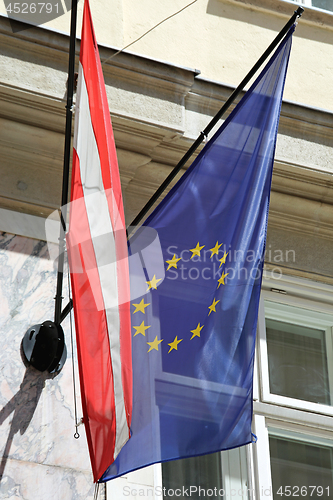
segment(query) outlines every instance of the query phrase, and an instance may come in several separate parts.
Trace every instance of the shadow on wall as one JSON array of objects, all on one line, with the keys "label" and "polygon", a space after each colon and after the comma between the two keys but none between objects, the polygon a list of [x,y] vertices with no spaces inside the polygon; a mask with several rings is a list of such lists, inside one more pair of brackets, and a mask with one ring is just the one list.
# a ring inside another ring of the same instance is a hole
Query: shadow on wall
[{"label": "shadow on wall", "polygon": [[32,419],[47,379],[53,378],[58,374],[50,374],[46,371],[41,373],[34,368],[29,366],[26,370],[25,374],[19,390],[11,400],[4,406],[0,412],[0,426],[13,413],[14,413],[9,433],[1,460],[0,467],[0,482],[1,482],[9,455],[11,447],[15,434],[19,432],[22,436],[26,431]]}]

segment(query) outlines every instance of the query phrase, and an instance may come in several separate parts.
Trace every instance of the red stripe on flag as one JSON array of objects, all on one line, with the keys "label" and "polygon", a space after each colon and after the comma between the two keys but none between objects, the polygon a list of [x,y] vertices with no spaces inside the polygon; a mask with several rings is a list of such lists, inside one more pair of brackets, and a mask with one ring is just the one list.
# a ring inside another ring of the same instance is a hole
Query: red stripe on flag
[{"label": "red stripe on flag", "polygon": [[[82,37],[80,59],[84,72],[89,99],[91,119],[100,157],[104,190],[112,189],[113,197],[108,196],[108,204],[115,236],[117,260],[117,276],[129,276],[128,260],[123,257],[127,255],[127,245],[125,232],[125,222],[121,188],[116,151],[107,98],[102,70],[89,5],[86,1],[87,14],[84,16],[82,32],[86,35]],[[131,329],[129,305],[130,295],[129,280],[120,279],[118,283],[120,326],[120,336],[122,367],[123,384],[127,391],[124,395],[128,418],[132,413],[132,370],[127,370],[127,367],[131,367],[131,347],[127,332]],[[130,419],[127,423],[130,427]]]},{"label": "red stripe on flag", "polygon": [[[82,399],[84,418],[94,478],[96,482],[113,461],[128,438],[132,409],[132,377],[129,274],[128,267],[126,233],[119,173],[112,129],[105,88],[88,1],[86,0],[84,8],[77,103],[77,115],[73,161],[72,186],[69,233],[67,240],[71,271]],[[100,235],[98,227],[100,220],[106,223],[108,240],[115,249],[115,263],[111,262],[104,268],[105,248],[98,239]],[[97,191],[98,204],[91,203],[90,193],[95,196]],[[106,268],[113,278],[112,284],[106,281]],[[112,307],[108,303],[111,299]]]},{"label": "red stripe on flag", "polygon": [[[113,378],[105,310],[97,311],[95,307],[95,297],[102,294],[96,264],[92,266],[95,275],[93,280],[85,271],[85,261],[94,257],[94,251],[91,240],[89,224],[83,200],[82,184],[80,178],[79,161],[74,149],[73,156],[72,193],[72,200],[82,200],[75,204],[75,210],[71,210],[69,235],[71,251],[69,253],[71,269],[83,272],[71,272],[71,279],[75,320],[77,335],[77,345],[81,391],[84,420],[95,482],[98,480],[113,460],[113,454],[116,422],[114,417],[115,413],[113,391]],[[75,243],[80,241],[85,243],[81,247]]]}]

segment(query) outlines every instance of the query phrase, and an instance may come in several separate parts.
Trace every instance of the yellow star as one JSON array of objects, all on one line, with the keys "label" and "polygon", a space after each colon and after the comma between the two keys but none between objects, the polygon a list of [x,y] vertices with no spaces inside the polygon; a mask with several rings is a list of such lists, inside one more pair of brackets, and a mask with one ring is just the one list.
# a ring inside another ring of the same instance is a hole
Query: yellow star
[{"label": "yellow star", "polygon": [[177,262],[182,259],[180,258],[176,258],[176,254],[174,254],[172,259],[170,260],[166,260],[166,262],[168,265],[167,271],[168,270],[172,267],[175,267],[173,268],[177,269]]},{"label": "yellow star", "polygon": [[200,257],[200,253],[201,249],[203,249],[205,245],[201,246],[199,244],[199,242],[198,242],[195,248],[189,250],[192,252],[191,260],[195,255]]},{"label": "yellow star", "polygon": [[139,304],[134,304],[134,303],[131,305],[135,306],[135,311],[134,309],[133,314],[139,311],[145,314],[145,308],[149,306],[151,304],[149,303],[145,304],[144,301],[144,299],[143,298]]},{"label": "yellow star", "polygon": [[225,285],[225,284],[224,280],[229,273],[224,273],[224,272],[223,270],[221,277],[218,281],[219,285],[218,284],[218,289],[221,284]]},{"label": "yellow star", "polygon": [[155,275],[154,275],[152,279],[152,280],[145,282],[148,284],[148,288],[147,290],[151,289],[152,288],[157,289],[157,283],[162,280],[161,279],[157,279]]},{"label": "yellow star", "polygon": [[193,334],[190,340],[191,340],[196,336],[200,337],[200,333],[204,325],[200,326],[200,321],[197,326],[194,330],[191,331],[192,334],[193,332]]},{"label": "yellow star", "polygon": [[210,249],[211,253],[210,259],[211,258],[216,254],[217,256],[219,252],[219,248],[223,245],[222,244],[218,244],[218,241],[217,241],[214,247]]},{"label": "yellow star", "polygon": [[169,354],[171,350],[174,350],[172,349],[178,350],[178,345],[183,339],[178,340],[176,336],[173,342],[168,344],[170,347],[169,351],[168,352]]},{"label": "yellow star", "polygon": [[158,351],[158,346],[163,340],[164,339],[160,340],[159,339],[158,341],[157,336],[156,336],[153,342],[147,342],[147,343],[150,347],[148,351],[146,352],[149,352],[154,349]]},{"label": "yellow star", "polygon": [[220,300],[215,301],[215,297],[213,300],[213,304],[212,302],[211,306],[207,307],[211,310],[210,311],[208,315],[208,317],[211,313],[212,312],[216,312],[215,306],[216,306],[219,301],[220,303]]},{"label": "yellow star", "polygon": [[226,256],[227,258],[229,251],[228,253],[224,252],[224,254],[222,258],[217,260],[221,261],[220,262],[220,264],[219,269],[226,261]]},{"label": "yellow star", "polygon": [[134,326],[132,327],[136,329],[136,333],[133,335],[135,336],[140,333],[141,334],[144,336],[145,336],[145,330],[151,327],[152,326],[146,326],[144,325],[144,321],[143,321],[140,326]]}]

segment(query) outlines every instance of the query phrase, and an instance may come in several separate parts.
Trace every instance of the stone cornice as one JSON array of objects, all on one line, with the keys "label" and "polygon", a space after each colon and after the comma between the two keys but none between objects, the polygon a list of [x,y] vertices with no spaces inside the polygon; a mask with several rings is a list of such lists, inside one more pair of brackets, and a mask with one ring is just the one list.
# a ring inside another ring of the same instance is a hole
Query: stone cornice
[{"label": "stone cornice", "polygon": [[[114,59],[110,59],[117,51],[113,48],[100,46],[101,61],[106,61],[103,66],[110,104],[111,114],[122,116],[122,112],[113,108],[113,89],[120,90],[130,99],[132,93],[141,94],[147,98],[153,97],[167,103],[172,102],[177,105],[208,117],[213,116],[233,91],[234,87],[218,82],[213,82],[198,76],[198,71],[180,67],[133,54],[124,52],[117,55]],[[56,88],[60,81],[52,82],[53,94],[44,91],[42,82],[34,90],[33,83],[29,84],[29,88],[23,89],[19,80],[15,82],[17,86],[13,86],[13,81],[0,87],[1,115],[9,118],[58,131],[63,130],[65,91],[68,52],[68,36],[40,27],[33,27],[28,30],[13,34],[7,18],[0,16],[0,42],[2,55],[6,56],[9,47],[15,47],[18,52],[23,51],[26,55],[27,63],[49,66],[61,73],[61,88]],[[317,141],[331,146],[333,142],[333,113],[288,102],[283,102],[279,132],[294,136],[300,136],[306,140]],[[175,122],[163,116],[157,125],[163,128],[167,126],[186,136],[186,131],[181,121],[175,128]],[[125,116],[131,118],[131,109],[125,111]],[[142,117],[142,121],[152,121],[150,117]],[[53,68],[52,60],[57,60],[57,67]],[[8,58],[14,57],[9,49]],[[133,118],[137,121],[141,117],[137,115]]]},{"label": "stone cornice", "polygon": [[[333,146],[333,113],[329,111],[302,105],[284,100],[282,105],[279,129],[279,134],[284,134],[327,145]],[[214,116],[222,106],[230,95],[234,91],[235,87],[225,84],[208,80],[199,75],[195,79],[194,84],[186,98],[186,104],[188,108],[202,114]],[[236,104],[240,100],[244,93],[243,91],[234,103]],[[229,109],[227,116],[236,105],[232,105]]]},{"label": "stone cornice", "polygon": [[292,164],[275,161],[274,166],[272,188],[275,192],[284,193],[293,196],[306,198],[310,200],[333,205],[333,178],[332,174],[324,172],[320,172]]}]

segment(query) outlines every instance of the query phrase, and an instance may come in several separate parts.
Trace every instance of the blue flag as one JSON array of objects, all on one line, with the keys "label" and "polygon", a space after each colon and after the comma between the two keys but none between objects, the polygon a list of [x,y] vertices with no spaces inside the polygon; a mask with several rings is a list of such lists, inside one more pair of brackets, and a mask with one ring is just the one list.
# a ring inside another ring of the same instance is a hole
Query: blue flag
[{"label": "blue flag", "polygon": [[132,436],[100,481],[106,481],[128,472],[154,463],[205,454],[238,447],[251,442],[253,367],[258,308],[264,256],[271,180],[279,117],[293,30],[292,28],[261,74],[180,180],[130,240],[130,265],[132,305],[133,399]]}]

